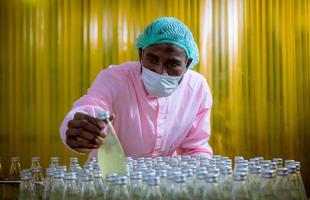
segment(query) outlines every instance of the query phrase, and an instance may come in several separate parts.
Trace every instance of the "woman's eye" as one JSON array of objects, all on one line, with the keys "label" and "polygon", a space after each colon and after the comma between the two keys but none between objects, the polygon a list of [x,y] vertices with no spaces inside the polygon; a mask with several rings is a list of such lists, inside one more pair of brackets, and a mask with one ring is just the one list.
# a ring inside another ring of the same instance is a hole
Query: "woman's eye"
[{"label": "woman's eye", "polygon": [[180,65],[177,63],[170,63],[169,66],[170,67],[174,68],[172,67],[178,67]]}]

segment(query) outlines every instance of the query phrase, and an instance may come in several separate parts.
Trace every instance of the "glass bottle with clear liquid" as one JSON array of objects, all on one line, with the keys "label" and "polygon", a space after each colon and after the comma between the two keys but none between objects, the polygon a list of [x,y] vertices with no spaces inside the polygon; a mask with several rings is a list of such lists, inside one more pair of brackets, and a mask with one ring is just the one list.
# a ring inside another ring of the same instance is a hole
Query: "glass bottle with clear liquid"
[{"label": "glass bottle with clear liquid", "polygon": [[98,113],[98,119],[103,121],[106,125],[104,130],[103,130],[106,135],[104,140],[102,144],[99,148],[97,152],[98,162],[100,165],[101,174],[104,176],[108,174],[109,173],[117,173],[120,175],[124,175],[126,174],[125,163],[125,156],[124,151],[119,140],[112,124],[109,119],[110,119],[110,113],[107,111],[103,111]]},{"label": "glass bottle with clear liquid", "polygon": [[125,176],[120,176],[118,177],[117,177],[115,186],[116,188],[115,192],[113,194],[113,200],[130,200],[130,196],[127,184],[128,184],[128,178]]},{"label": "glass bottle with clear liquid", "polygon": [[240,172],[235,172],[233,176],[233,185],[231,195],[231,200],[249,200],[251,199],[249,194],[248,189],[246,182],[246,177],[247,177],[246,173]]},{"label": "glass bottle with clear liquid", "polygon": [[72,172],[68,172],[70,173],[66,173],[64,179],[65,183],[63,197],[62,199],[65,200],[75,200],[79,198],[79,191],[77,187],[76,179],[77,179],[76,173]]},{"label": "glass bottle with clear liquid", "polygon": [[194,195],[195,199],[199,200],[203,199],[203,195],[205,188],[207,172],[206,170],[202,170],[204,171],[200,171],[196,173],[196,178],[194,188]]},{"label": "glass bottle with clear liquid", "polygon": [[263,170],[261,173],[261,179],[260,189],[259,200],[273,200],[277,199],[276,195],[275,194],[273,188],[274,190],[275,178],[275,174],[274,170]]},{"label": "glass bottle with clear liquid", "polygon": [[20,157],[12,157],[11,160],[12,161],[9,173],[9,180],[13,180],[14,181],[19,180],[20,176],[21,169],[20,162]]},{"label": "glass bottle with clear liquid", "polygon": [[53,173],[52,183],[50,195],[50,200],[58,200],[62,198],[64,193],[64,185],[65,187],[64,180],[64,174],[61,172],[57,171]]},{"label": "glass bottle with clear liquid", "polygon": [[19,200],[36,200],[37,198],[36,196],[34,182],[33,184],[31,172],[22,172],[21,174],[20,181],[21,179],[20,186],[20,191]]}]

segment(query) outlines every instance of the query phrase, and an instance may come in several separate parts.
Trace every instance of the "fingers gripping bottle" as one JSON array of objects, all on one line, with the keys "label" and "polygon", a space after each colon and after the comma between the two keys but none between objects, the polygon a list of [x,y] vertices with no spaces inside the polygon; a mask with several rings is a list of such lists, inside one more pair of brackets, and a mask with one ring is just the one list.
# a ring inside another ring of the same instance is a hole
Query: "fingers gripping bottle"
[{"label": "fingers gripping bottle", "polygon": [[102,111],[98,113],[98,119],[103,121],[106,125],[103,131],[106,135],[105,139],[104,139],[102,144],[99,148],[97,153],[98,159],[97,159],[100,166],[100,170],[102,175],[105,176],[110,173],[116,173],[120,175],[125,175],[126,171],[125,166],[125,155],[122,147],[117,136],[113,126],[109,119],[110,119],[110,113],[107,111]]}]

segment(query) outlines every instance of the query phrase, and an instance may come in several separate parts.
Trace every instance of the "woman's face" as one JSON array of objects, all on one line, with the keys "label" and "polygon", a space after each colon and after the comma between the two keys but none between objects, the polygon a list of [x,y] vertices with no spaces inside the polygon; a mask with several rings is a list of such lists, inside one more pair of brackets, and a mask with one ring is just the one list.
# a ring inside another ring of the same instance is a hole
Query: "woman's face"
[{"label": "woman's face", "polygon": [[164,74],[166,73],[171,76],[179,76],[183,74],[183,73],[189,65],[191,61],[191,59],[190,58],[187,62],[185,51],[181,48],[175,45],[171,44],[156,44],[148,47],[144,49],[140,55],[141,61],[144,67],[148,68],[150,70],[159,74]]}]

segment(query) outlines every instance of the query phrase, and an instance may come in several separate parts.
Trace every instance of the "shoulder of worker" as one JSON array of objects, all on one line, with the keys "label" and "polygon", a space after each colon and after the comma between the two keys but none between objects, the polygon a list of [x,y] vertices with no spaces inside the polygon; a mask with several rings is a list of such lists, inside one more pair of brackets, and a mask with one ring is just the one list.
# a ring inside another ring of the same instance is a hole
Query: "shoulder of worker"
[{"label": "shoulder of worker", "polygon": [[209,90],[209,88],[206,77],[199,73],[193,70],[189,70],[185,73],[184,77],[184,81],[188,87],[189,87],[194,91],[196,91],[200,89],[204,89]]}]

